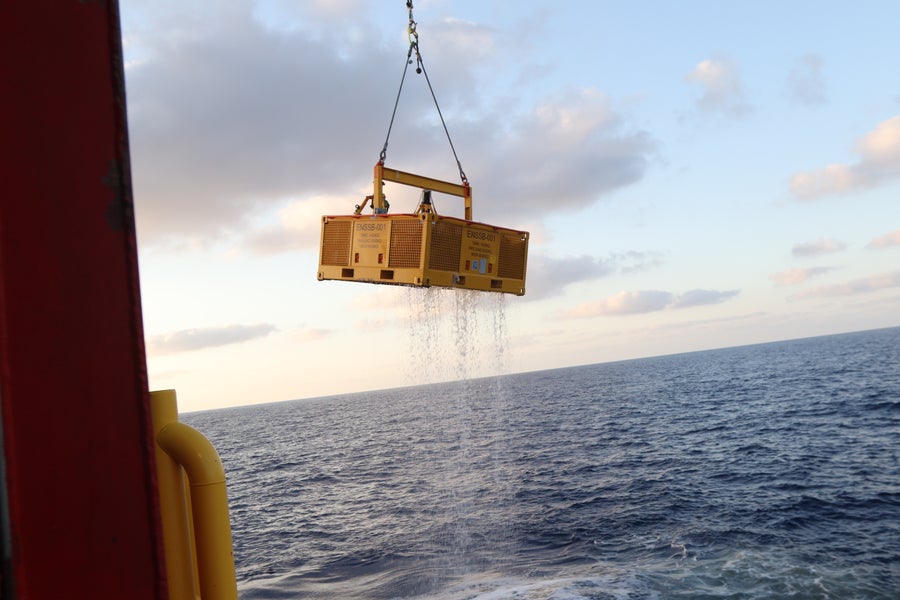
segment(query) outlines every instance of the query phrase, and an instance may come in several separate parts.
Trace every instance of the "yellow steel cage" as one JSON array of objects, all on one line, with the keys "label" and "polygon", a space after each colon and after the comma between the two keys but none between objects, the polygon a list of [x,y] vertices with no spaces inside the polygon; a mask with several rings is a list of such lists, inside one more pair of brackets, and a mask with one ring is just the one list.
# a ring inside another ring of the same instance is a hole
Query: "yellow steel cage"
[{"label": "yellow steel cage", "polygon": [[[471,186],[459,185],[385,168],[381,162],[375,165],[374,194],[366,199],[372,201],[373,215],[361,215],[365,202],[353,215],[323,216],[322,222],[318,279],[429,287],[434,286],[524,295],[529,233],[472,221]],[[426,199],[414,214],[388,214],[382,188],[385,180],[421,188]],[[465,202],[465,219],[438,215],[432,208],[429,199],[431,190],[463,197]]]}]

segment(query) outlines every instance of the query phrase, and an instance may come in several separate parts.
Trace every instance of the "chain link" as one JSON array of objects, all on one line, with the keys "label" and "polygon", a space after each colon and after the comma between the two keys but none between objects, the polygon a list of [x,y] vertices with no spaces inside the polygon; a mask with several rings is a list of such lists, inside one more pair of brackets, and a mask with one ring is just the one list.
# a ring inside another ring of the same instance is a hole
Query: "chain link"
[{"label": "chain link", "polygon": [[415,51],[416,59],[416,74],[424,74],[430,92],[455,159],[459,170],[460,177],[464,185],[468,187],[469,183],[457,154],[431,84],[419,50],[417,24],[413,16],[413,0],[407,0],[406,5],[408,9],[409,20],[407,32],[410,45],[407,55],[404,69],[383,148],[381,151],[379,161],[383,164],[385,160],[390,135],[395,118],[408,66],[412,63],[412,55]]},{"label": "chain link", "polygon": [[418,34],[416,28],[417,24],[413,17],[413,4],[411,0],[408,0],[406,4],[408,9],[409,19],[408,28],[407,33],[411,48],[415,47],[418,55]]}]

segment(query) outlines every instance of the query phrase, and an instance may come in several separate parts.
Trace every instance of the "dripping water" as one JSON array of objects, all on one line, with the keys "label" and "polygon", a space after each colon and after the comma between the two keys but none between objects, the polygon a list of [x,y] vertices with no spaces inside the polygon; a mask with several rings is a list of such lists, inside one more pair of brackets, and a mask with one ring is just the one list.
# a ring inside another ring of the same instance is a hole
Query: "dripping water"
[{"label": "dripping water", "polygon": [[[512,499],[508,479],[501,475],[498,458],[502,447],[478,445],[474,440],[485,439],[476,428],[505,432],[508,399],[503,384],[509,345],[503,294],[435,288],[409,288],[407,294],[410,318],[408,364],[413,365],[409,383],[420,384],[455,382],[429,412],[433,432],[451,442],[447,455],[435,458],[439,462],[432,471],[435,511],[443,515],[442,524],[433,537],[434,554],[439,557],[431,569],[441,577],[455,577],[482,569],[487,565],[473,563],[475,554],[485,556],[485,545],[500,550],[512,541],[512,524],[498,522],[491,539],[473,537],[468,523],[488,512],[506,514],[496,502],[497,497]],[[488,493],[495,500],[489,507],[484,499]]]}]

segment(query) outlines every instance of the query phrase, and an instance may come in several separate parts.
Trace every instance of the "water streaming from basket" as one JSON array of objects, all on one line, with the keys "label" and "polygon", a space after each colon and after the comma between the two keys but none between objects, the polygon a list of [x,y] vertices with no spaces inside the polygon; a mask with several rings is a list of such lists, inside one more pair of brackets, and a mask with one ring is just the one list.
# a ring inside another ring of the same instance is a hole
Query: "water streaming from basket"
[{"label": "water streaming from basket", "polygon": [[[482,548],[487,544],[496,547],[508,543],[511,527],[499,527],[496,539],[473,538],[467,523],[476,512],[496,509],[486,506],[482,498],[484,490],[488,488],[508,498],[498,486],[507,486],[507,479],[500,476],[493,455],[500,449],[475,446],[473,428],[492,428],[504,432],[505,398],[502,376],[506,370],[508,339],[504,296],[463,290],[423,289],[410,288],[407,294],[410,315],[409,336],[409,364],[414,365],[410,383],[424,384],[453,381],[452,392],[432,408],[432,419],[438,423],[444,435],[452,436],[454,452],[438,459],[442,462],[434,468],[435,510],[445,514],[444,526],[433,537],[440,563],[433,565],[434,572],[449,577],[464,575],[476,568],[483,569],[484,565],[474,565],[475,544]],[[489,410],[474,412],[473,405],[484,406],[482,402],[473,402],[477,395],[490,397]]]}]

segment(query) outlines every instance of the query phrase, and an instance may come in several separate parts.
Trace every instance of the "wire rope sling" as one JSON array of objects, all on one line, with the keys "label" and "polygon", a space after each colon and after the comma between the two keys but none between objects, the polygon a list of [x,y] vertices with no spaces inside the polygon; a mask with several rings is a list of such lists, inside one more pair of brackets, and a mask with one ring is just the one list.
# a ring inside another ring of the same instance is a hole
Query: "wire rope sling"
[{"label": "wire rope sling", "polygon": [[[412,0],[407,0],[409,46],[385,141],[373,170],[373,193],[356,206],[352,215],[331,215],[322,217],[318,279],[426,287],[433,286],[524,295],[529,232],[472,221],[472,189],[459,159],[422,58]],[[424,77],[458,168],[461,184],[454,183],[390,168],[385,165],[389,142],[408,70],[415,60],[416,72]],[[384,193],[385,181],[421,189],[420,202],[414,214],[389,214],[390,207]],[[464,205],[464,218],[438,215],[431,196],[433,192],[462,197]],[[370,202],[372,214],[362,214]]]}]

